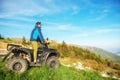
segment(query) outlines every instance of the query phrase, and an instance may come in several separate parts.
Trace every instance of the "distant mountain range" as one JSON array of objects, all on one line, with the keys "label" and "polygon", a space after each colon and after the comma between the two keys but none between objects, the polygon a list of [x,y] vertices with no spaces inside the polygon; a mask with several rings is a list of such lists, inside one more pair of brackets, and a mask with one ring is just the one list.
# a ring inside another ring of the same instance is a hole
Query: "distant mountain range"
[{"label": "distant mountain range", "polygon": [[117,55],[120,56],[120,52],[117,52]]},{"label": "distant mountain range", "polygon": [[87,46],[80,46],[81,48],[90,50],[90,51],[94,52],[99,55],[105,58],[110,59],[116,62],[120,62],[120,51],[117,56],[115,53],[114,53],[104,50],[100,48]]}]

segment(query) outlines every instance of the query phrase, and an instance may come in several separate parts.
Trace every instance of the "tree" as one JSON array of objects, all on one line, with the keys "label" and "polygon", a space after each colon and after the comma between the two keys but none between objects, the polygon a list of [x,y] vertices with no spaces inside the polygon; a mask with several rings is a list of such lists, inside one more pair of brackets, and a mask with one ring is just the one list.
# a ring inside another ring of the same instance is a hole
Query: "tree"
[{"label": "tree", "polygon": [[120,64],[116,63],[117,64],[114,64],[113,68],[119,70],[120,70]]},{"label": "tree", "polygon": [[4,38],[0,33],[0,39],[4,39]]},{"label": "tree", "polygon": [[113,68],[113,63],[110,59],[107,64],[109,67]]},{"label": "tree", "polygon": [[25,45],[26,43],[26,39],[23,35],[22,42],[22,44]]},{"label": "tree", "polygon": [[62,47],[66,47],[67,45],[64,40],[62,43]]},{"label": "tree", "polygon": [[0,33],[0,35],[0,40],[2,37]]}]

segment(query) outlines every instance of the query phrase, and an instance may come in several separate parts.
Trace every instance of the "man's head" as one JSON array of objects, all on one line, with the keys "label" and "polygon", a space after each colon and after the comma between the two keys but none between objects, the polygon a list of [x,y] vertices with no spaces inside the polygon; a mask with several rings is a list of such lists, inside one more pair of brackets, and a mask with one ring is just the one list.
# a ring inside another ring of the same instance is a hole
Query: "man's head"
[{"label": "man's head", "polygon": [[41,22],[36,22],[36,25],[39,27],[41,27]]}]

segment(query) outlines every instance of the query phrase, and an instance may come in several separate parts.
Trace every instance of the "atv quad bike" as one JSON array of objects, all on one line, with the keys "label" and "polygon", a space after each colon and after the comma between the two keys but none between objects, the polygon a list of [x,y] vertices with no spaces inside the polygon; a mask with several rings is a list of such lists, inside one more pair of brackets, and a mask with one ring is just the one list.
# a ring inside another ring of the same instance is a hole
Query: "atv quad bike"
[{"label": "atv quad bike", "polygon": [[8,54],[4,57],[2,61],[4,62],[7,58],[8,60],[6,66],[8,69],[14,72],[23,72],[27,70],[29,66],[41,66],[43,64],[47,64],[48,67],[52,69],[54,69],[58,68],[60,64],[58,59],[60,55],[55,49],[52,49],[48,48],[48,43],[44,43],[42,48],[38,48],[37,57],[37,64],[33,64],[33,51],[32,49],[24,48],[18,45],[12,44],[8,44],[7,46]]}]

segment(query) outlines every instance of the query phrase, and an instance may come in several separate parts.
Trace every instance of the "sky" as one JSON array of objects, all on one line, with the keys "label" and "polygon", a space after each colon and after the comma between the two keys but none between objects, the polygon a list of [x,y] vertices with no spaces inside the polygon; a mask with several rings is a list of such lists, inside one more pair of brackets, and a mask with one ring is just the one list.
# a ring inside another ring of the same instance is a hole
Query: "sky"
[{"label": "sky", "polygon": [[120,0],[0,0],[0,32],[4,37],[8,37],[21,38],[24,36],[29,39],[30,37],[31,32],[35,25],[36,21],[41,21],[42,23],[42,31],[44,38],[48,38],[54,40],[56,40],[60,42],[64,41],[69,44],[74,44],[78,45],[91,46],[98,47],[109,51],[114,52],[120,51]]}]

